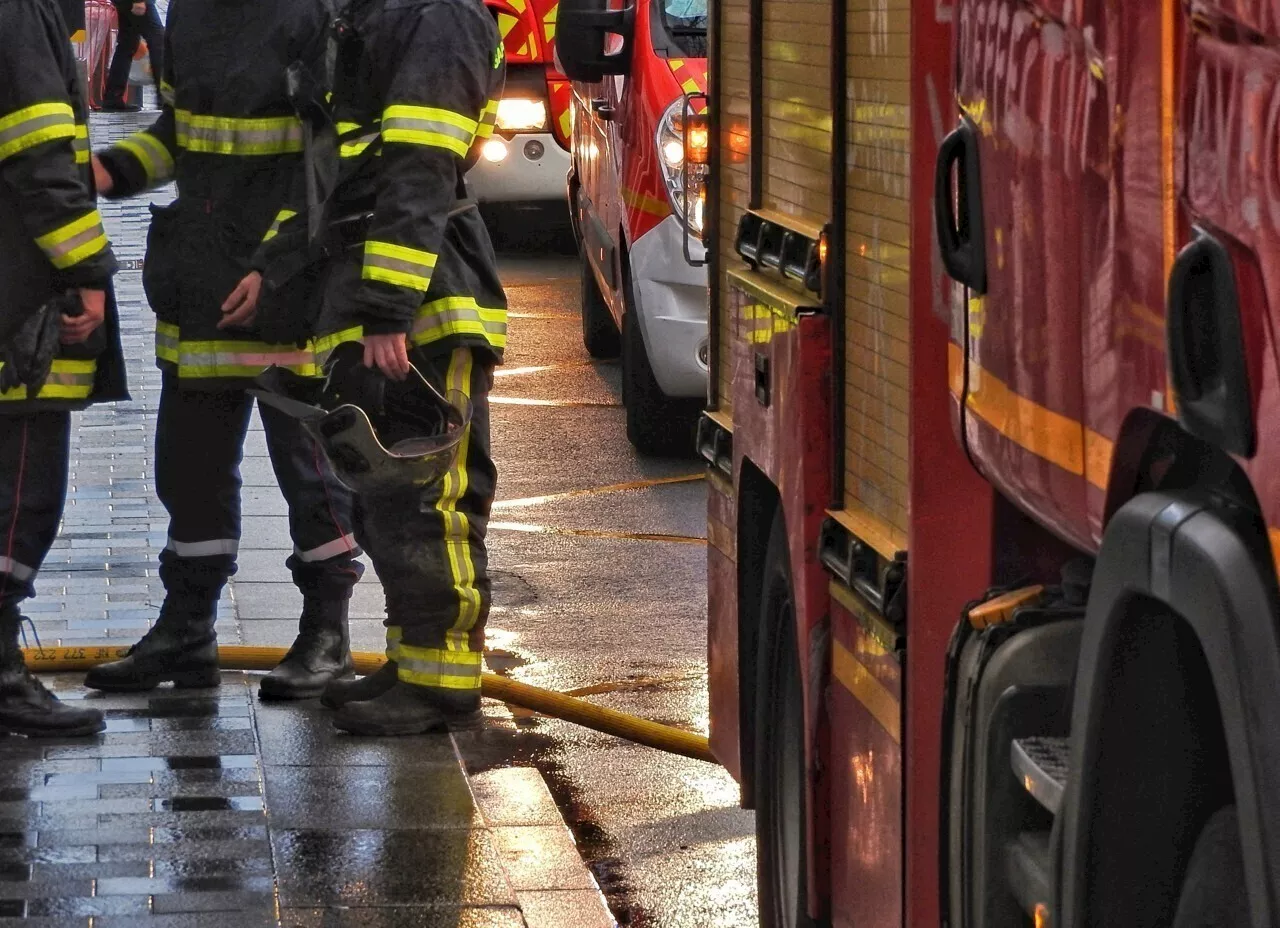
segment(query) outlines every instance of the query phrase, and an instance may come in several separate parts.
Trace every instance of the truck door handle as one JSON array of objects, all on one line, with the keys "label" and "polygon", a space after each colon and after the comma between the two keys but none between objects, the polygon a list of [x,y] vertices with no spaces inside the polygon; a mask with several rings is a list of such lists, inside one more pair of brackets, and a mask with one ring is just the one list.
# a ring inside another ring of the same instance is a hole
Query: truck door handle
[{"label": "truck door handle", "polygon": [[614,114],[614,109],[605,98],[596,98],[591,101],[592,111],[598,115],[604,121],[612,121]]},{"label": "truck door handle", "polygon": [[977,133],[971,123],[962,117],[961,125],[951,132],[941,144],[936,162],[934,207],[936,232],[943,264],[950,276],[978,294],[986,293],[985,241]]}]

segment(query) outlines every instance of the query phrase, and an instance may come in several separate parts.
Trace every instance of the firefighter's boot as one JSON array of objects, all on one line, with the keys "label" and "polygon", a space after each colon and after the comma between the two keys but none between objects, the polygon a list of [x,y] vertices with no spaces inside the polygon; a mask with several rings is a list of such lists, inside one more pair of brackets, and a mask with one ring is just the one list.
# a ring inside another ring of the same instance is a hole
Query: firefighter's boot
[{"label": "firefighter's boot", "polygon": [[93,668],[86,677],[86,685],[95,689],[112,692],[148,691],[168,681],[178,688],[203,688],[217,686],[220,681],[215,624],[218,595],[171,593],[167,594],[157,622],[129,652],[125,658]]},{"label": "firefighter's boot", "polygon": [[259,696],[266,700],[301,700],[319,697],[332,682],[351,675],[354,671],[354,663],[351,655],[348,622],[349,599],[321,599],[306,597],[299,625],[299,634],[283,661],[260,682]]},{"label": "firefighter's boot", "polygon": [[395,686],[398,680],[398,667],[395,661],[388,661],[375,673],[352,680],[334,680],[325,687],[320,699],[322,705],[330,709],[340,709],[350,703],[362,702],[376,698]]},{"label": "firefighter's boot", "polygon": [[400,736],[421,734],[434,731],[474,729],[482,723],[479,693],[456,693],[446,690],[416,686],[400,680],[380,695],[367,701],[348,703],[335,713],[333,723],[336,728],[356,735],[377,736]]},{"label": "firefighter's boot", "polygon": [[27,668],[18,642],[21,617],[16,607],[2,607],[0,611],[0,733],[20,734],[35,738],[92,735],[105,729],[104,717],[98,710],[72,707],[64,704],[51,694]]}]

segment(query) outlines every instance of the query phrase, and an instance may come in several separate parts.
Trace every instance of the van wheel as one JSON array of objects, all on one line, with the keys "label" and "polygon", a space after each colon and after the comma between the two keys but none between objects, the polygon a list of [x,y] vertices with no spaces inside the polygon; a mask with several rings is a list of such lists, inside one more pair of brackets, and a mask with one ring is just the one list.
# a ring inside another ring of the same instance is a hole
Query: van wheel
[{"label": "van wheel", "polygon": [[619,330],[611,311],[600,290],[585,250],[585,246],[580,242],[579,251],[581,274],[581,315],[584,347],[593,359],[612,359],[617,357],[620,351]]},{"label": "van wheel", "polygon": [[760,608],[761,650],[757,673],[755,773],[759,917],[761,928],[815,928],[807,913],[806,785],[803,695],[795,621],[794,595],[784,521],[780,512],[774,519],[768,543]]},{"label": "van wheel", "polygon": [[1178,906],[1172,928],[1233,928],[1250,925],[1251,919],[1248,902],[1236,808],[1232,804],[1217,811],[1205,824],[1195,844],[1183,883]]},{"label": "van wheel", "polygon": [[622,390],[626,416],[627,437],[641,454],[676,456],[692,454],[696,445],[696,428],[700,405],[696,400],[669,397],[664,394],[653,372],[640,328],[636,322],[629,302],[628,311],[624,313],[622,323]]}]

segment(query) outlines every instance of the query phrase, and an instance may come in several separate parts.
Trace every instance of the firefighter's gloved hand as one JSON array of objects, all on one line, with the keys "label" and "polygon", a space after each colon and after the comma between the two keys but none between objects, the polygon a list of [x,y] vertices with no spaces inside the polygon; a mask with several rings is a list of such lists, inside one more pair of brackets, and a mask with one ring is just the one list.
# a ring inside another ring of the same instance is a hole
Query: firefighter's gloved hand
[{"label": "firefighter's gloved hand", "polygon": [[63,315],[77,315],[84,311],[77,294],[70,294],[52,298],[25,320],[0,352],[0,394],[26,385],[28,398],[33,398],[47,379],[61,340],[61,319]]}]

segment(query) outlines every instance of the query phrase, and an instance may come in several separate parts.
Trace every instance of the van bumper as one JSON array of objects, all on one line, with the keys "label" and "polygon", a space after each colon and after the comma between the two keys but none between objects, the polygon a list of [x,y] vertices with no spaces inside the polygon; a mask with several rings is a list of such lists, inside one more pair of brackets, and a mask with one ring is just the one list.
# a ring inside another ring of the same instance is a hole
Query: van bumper
[{"label": "van bumper", "polygon": [[[705,397],[708,377],[708,276],[706,267],[694,267],[685,260],[683,249],[683,226],[672,214],[630,245],[629,258],[636,312],[653,372],[664,394],[670,397]],[[695,240],[689,244],[692,258],[703,259],[705,248]]]},{"label": "van bumper", "polygon": [[477,163],[465,176],[469,195],[483,203],[504,203],[550,201],[564,201],[566,178],[571,165],[570,153],[563,148],[551,133],[521,133],[507,139],[495,134],[490,141],[505,143],[507,153],[503,161],[491,161],[482,154]]}]

